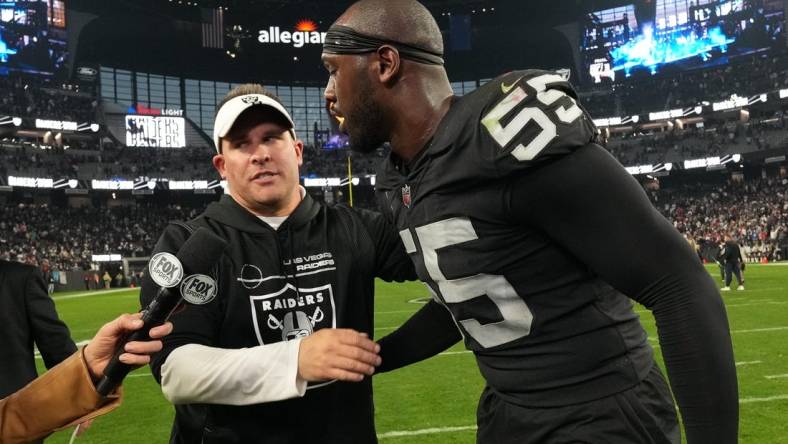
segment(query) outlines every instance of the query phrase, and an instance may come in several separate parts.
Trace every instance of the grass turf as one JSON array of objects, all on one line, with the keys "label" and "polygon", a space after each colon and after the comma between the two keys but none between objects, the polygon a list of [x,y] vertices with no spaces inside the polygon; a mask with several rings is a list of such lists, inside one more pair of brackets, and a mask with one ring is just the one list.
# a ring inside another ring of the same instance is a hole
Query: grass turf
[{"label": "grass turf", "polygon": [[[741,404],[740,443],[788,443],[788,430],[783,422],[788,415],[788,318],[788,266],[772,265],[751,265],[746,272],[747,290],[722,293],[728,310],[737,364]],[[483,383],[472,355],[459,344],[447,353],[392,373],[376,376],[374,380],[377,428],[381,442],[388,444],[443,444],[475,442],[475,408]],[[168,441],[174,410],[163,397],[147,368],[135,370],[124,383],[125,397],[123,405],[111,414],[97,419],[90,430],[75,441],[79,443],[164,443]],[[55,295],[58,312],[69,327],[75,341],[87,340],[104,323],[120,313],[138,311],[137,289],[104,293],[61,293]],[[427,298],[427,290],[420,283],[392,284],[378,282],[376,305],[376,337],[381,337],[399,325],[421,306],[417,300]],[[644,326],[652,338],[656,338],[654,319],[648,311],[638,307]],[[68,443],[71,434],[69,430],[56,433],[47,439],[47,443]],[[718,271],[713,267],[708,268],[719,283]],[[660,350],[656,347],[657,358],[661,365]]]}]

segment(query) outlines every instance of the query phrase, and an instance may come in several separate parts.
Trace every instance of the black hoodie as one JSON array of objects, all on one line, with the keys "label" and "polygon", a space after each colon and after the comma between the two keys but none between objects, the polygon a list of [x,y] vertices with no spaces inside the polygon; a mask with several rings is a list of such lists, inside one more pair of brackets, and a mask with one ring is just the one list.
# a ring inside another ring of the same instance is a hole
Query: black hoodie
[{"label": "black hoodie", "polygon": [[[236,349],[278,342],[297,334],[330,327],[351,328],[373,337],[373,302],[375,277],[399,281],[416,279],[415,271],[394,228],[377,213],[340,206],[329,206],[315,201],[307,194],[297,208],[276,231],[226,195],[218,202],[211,204],[202,215],[186,223],[173,223],[167,227],[154,250],[176,253],[191,231],[204,226],[228,241],[229,245],[212,274],[217,281],[218,293],[215,299],[203,305],[189,305],[171,317],[175,331],[165,338],[163,351],[155,356],[151,365],[154,376],[160,382],[162,366],[170,352],[179,346],[192,343],[221,348]],[[360,383],[335,382],[310,388],[302,398],[241,407],[222,405],[177,405],[171,443],[376,443],[371,382],[368,378]],[[158,287],[146,276],[142,286],[141,305],[147,306]]]}]

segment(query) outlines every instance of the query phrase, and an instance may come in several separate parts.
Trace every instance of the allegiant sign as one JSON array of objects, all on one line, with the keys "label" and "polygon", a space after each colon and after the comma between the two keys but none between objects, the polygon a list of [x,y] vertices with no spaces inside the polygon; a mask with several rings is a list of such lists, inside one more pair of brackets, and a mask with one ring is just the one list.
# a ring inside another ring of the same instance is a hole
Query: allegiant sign
[{"label": "allegiant sign", "polygon": [[313,22],[309,20],[302,20],[296,26],[295,31],[282,31],[279,26],[270,26],[268,29],[260,30],[257,39],[259,43],[268,44],[292,44],[293,47],[300,48],[307,44],[324,44],[327,33],[317,31],[317,25]]}]

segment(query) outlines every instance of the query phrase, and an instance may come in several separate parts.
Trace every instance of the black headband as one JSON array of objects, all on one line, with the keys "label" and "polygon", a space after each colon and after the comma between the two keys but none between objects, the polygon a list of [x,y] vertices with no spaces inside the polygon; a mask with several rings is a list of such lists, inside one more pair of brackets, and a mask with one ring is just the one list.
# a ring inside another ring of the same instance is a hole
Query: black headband
[{"label": "black headband", "polygon": [[390,41],[367,35],[360,33],[349,27],[340,25],[332,25],[327,32],[323,47],[323,51],[330,54],[347,54],[354,55],[368,53],[377,51],[381,46],[388,45],[397,49],[401,58],[410,60],[418,63],[436,65],[444,65],[443,54],[416,46],[399,42]]}]

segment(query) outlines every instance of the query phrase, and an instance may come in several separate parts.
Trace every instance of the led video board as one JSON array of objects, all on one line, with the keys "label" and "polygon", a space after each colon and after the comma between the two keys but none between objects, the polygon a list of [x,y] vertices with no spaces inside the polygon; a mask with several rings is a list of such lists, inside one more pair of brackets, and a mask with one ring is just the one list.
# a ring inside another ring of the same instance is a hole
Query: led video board
[{"label": "led video board", "polygon": [[186,146],[185,129],[185,120],[181,117],[172,117],[141,115],[125,115],[126,139],[126,145],[130,147],[150,147],[173,148],[182,148]]},{"label": "led video board", "polygon": [[654,75],[669,67],[679,69],[692,69],[727,63],[733,58],[765,51],[784,45],[784,8],[781,0],[765,0],[757,2],[737,0],[642,0],[639,2],[587,14],[582,24],[581,52],[587,79],[597,83],[617,80],[637,74]]}]

